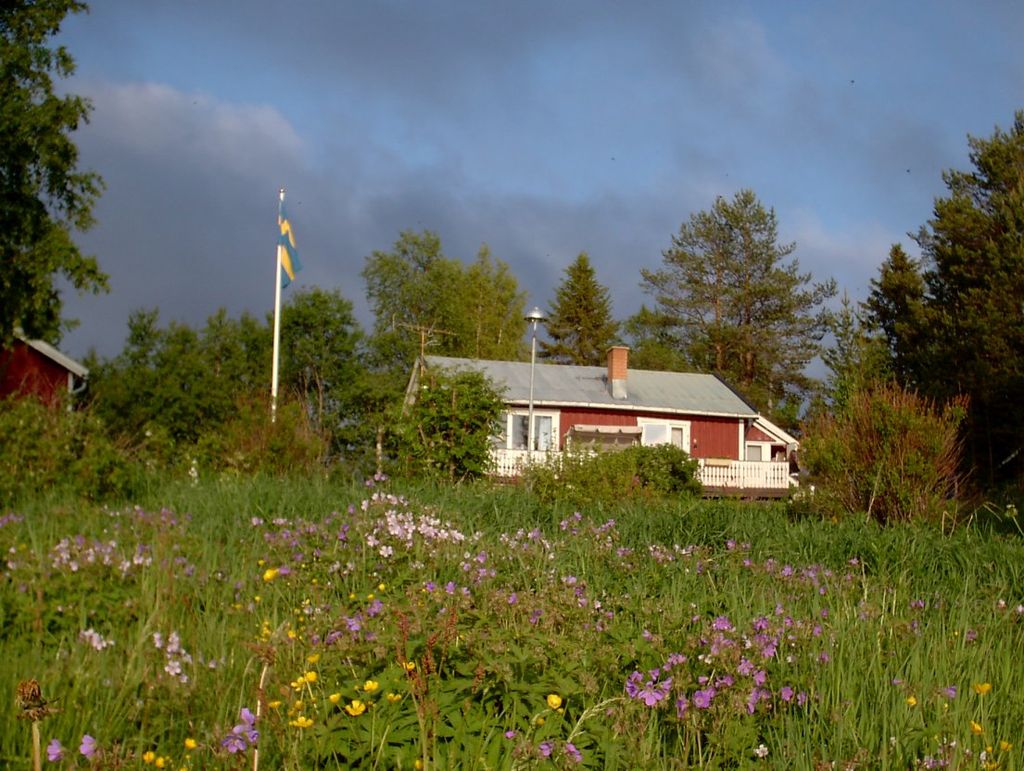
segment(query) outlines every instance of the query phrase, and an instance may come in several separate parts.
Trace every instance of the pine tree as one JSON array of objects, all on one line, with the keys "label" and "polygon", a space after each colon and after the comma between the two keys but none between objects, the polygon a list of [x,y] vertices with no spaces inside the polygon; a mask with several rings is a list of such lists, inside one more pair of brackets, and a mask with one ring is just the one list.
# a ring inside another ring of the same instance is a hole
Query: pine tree
[{"label": "pine tree", "polygon": [[673,238],[672,246],[664,252],[664,268],[658,271],[642,270],[642,287],[652,295],[666,331],[678,340],[687,359],[699,371],[718,373],[747,396],[757,406],[779,416],[791,413],[815,383],[805,372],[806,366],[819,352],[829,317],[822,304],[836,293],[835,281],[813,284],[809,273],[801,272],[796,258],[786,262],[796,245],[779,243],[774,210],[765,209],[751,190],[742,190],[730,201],[718,197],[711,210],[692,215]]},{"label": "pine tree", "polygon": [[598,282],[587,253],[582,252],[566,270],[564,279],[556,290],[555,300],[548,316],[546,331],[550,341],[539,341],[540,356],[558,363],[580,365],[600,365],[605,362],[607,351],[617,341],[618,325],[612,318],[609,290]]}]

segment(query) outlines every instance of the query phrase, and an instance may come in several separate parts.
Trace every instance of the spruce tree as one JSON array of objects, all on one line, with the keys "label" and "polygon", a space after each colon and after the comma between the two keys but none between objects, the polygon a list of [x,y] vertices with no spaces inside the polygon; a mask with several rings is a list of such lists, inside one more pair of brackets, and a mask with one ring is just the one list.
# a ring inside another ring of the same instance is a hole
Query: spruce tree
[{"label": "spruce tree", "polygon": [[564,279],[556,290],[555,300],[548,315],[546,331],[550,341],[539,341],[540,356],[558,363],[580,365],[600,365],[605,362],[607,351],[617,341],[618,325],[612,318],[609,290],[598,282],[587,253],[582,251],[566,270]]},{"label": "spruce tree", "polygon": [[[966,426],[968,464],[984,485],[1022,478],[1024,469],[1024,281],[1024,111],[1018,111],[1009,132],[996,128],[990,138],[968,137],[971,171],[947,170],[942,177],[950,194],[935,201],[933,216],[914,236],[922,255],[919,278],[890,259],[873,289],[874,319],[885,329],[897,368],[905,383],[943,401],[964,395],[970,398]],[[907,301],[902,305],[892,302],[893,296]]]}]

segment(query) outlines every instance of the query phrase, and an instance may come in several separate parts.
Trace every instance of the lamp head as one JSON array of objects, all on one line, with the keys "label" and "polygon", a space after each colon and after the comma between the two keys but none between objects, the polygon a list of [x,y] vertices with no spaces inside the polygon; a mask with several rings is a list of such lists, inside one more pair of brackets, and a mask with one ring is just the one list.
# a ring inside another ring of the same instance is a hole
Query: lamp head
[{"label": "lamp head", "polygon": [[537,305],[534,308],[530,310],[524,318],[527,322],[531,322],[535,325],[539,322],[543,322],[547,319]]}]

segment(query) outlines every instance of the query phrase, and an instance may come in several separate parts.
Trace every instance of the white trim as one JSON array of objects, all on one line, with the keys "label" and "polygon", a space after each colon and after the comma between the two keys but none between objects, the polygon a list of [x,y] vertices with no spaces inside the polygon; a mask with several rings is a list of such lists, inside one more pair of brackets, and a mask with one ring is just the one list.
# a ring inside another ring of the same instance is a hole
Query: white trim
[{"label": "white trim", "polygon": [[795,446],[799,444],[797,439],[778,426],[762,416],[758,416],[753,423],[754,427],[771,436],[778,440],[774,443],[783,443],[789,446]]},{"label": "white trim", "polygon": [[[641,428],[641,445],[648,445],[646,440],[647,432],[643,429],[647,426],[666,426],[669,430],[669,437],[671,440],[671,430],[677,428],[682,429],[683,435],[681,449],[692,455],[691,421],[686,420],[653,418],[647,417],[637,417],[637,426]],[[666,443],[670,444],[673,442],[658,442],[658,444]]]},{"label": "white trim", "polygon": [[[746,441],[742,460],[749,462],[763,462],[772,460],[772,442],[758,441]],[[747,452],[751,447],[756,447],[760,448],[762,457],[756,461],[747,457]]]},{"label": "white trim", "polygon": [[[547,417],[551,419],[551,446],[547,449],[556,451],[560,449],[561,440],[560,419],[560,412],[556,410],[538,410],[535,405],[533,412],[535,424],[538,418]],[[513,450],[525,450],[526,448],[513,447],[513,417],[520,416],[529,419],[529,409],[510,408],[506,412],[505,419],[504,446],[497,445],[498,449]],[[539,437],[535,432],[535,441]]]}]

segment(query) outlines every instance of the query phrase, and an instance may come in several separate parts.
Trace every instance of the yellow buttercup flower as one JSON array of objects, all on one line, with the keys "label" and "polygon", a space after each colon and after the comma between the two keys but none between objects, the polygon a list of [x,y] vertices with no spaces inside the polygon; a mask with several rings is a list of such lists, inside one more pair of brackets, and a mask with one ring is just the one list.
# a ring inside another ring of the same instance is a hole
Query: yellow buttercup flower
[{"label": "yellow buttercup flower", "polygon": [[546,698],[546,702],[549,708],[553,710],[558,710],[561,706],[563,702],[561,697],[557,694],[551,693]]},{"label": "yellow buttercup flower", "polygon": [[977,694],[982,696],[988,694],[992,689],[992,685],[988,682],[982,683],[974,684],[973,689]]},{"label": "yellow buttercup flower", "polygon": [[155,759],[154,763],[155,767],[161,769],[166,767],[167,758],[160,756]]},{"label": "yellow buttercup flower", "polygon": [[306,717],[301,715],[291,721],[289,721],[289,725],[297,728],[304,729],[309,727],[313,725],[313,721]]},{"label": "yellow buttercup flower", "polygon": [[907,706],[913,707],[917,705],[918,701],[914,695],[910,695],[905,699]]},{"label": "yellow buttercup flower", "polygon": [[372,680],[368,680],[364,682],[363,688],[364,692],[368,693],[372,693],[376,692],[379,688],[379,682]]},{"label": "yellow buttercup flower", "polygon": [[971,732],[975,735],[980,735],[984,733],[983,727],[977,722],[972,720],[970,723],[970,728]]},{"label": "yellow buttercup flower", "polygon": [[310,664],[314,664],[318,663],[321,657],[321,653],[316,653],[314,654],[310,654],[307,658],[307,662]]},{"label": "yellow buttercup flower", "polygon": [[305,673],[304,678],[307,683],[315,683],[318,678],[318,674],[314,671],[309,671]]},{"label": "yellow buttercup flower", "polygon": [[1011,743],[1004,740],[999,741],[999,747],[1000,751],[1005,752],[1011,750],[1013,746]]},{"label": "yellow buttercup flower", "polygon": [[416,670],[416,663],[413,661],[405,661],[402,665],[405,670],[410,672]]},{"label": "yellow buttercup flower", "polygon": [[402,697],[400,694],[389,692],[386,696],[387,700],[391,703],[396,703],[402,699]]},{"label": "yellow buttercup flower", "polygon": [[265,582],[269,582],[275,579],[279,574],[279,569],[275,568],[269,568],[263,572],[263,579]]},{"label": "yellow buttercup flower", "polygon": [[366,711],[367,705],[362,700],[355,699],[345,706],[345,711],[351,716],[358,716],[362,714]]},{"label": "yellow buttercup flower", "polygon": [[333,704],[338,704],[341,698],[341,694],[336,692],[337,693],[333,693],[328,697],[330,702]]},{"label": "yellow buttercup flower", "polygon": [[184,740],[184,745],[186,750],[190,751],[196,749],[198,745],[197,741],[193,738],[189,737]]},{"label": "yellow buttercup flower", "polygon": [[277,709],[281,706],[282,702],[278,700],[269,701],[267,706],[271,709]]},{"label": "yellow buttercup flower", "polygon": [[142,754],[142,762],[148,765],[153,763],[156,758],[156,753],[152,751],[148,751]]}]

